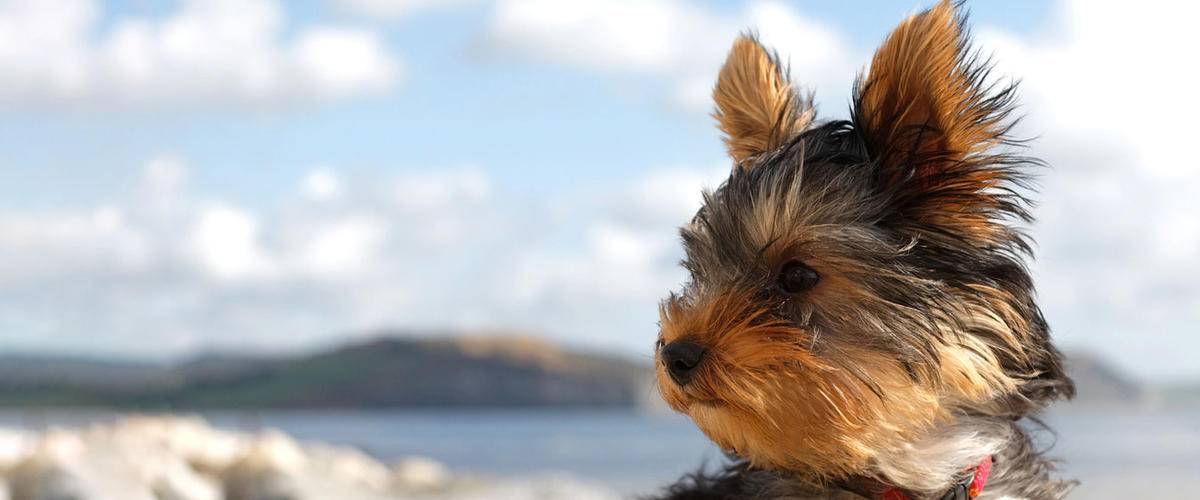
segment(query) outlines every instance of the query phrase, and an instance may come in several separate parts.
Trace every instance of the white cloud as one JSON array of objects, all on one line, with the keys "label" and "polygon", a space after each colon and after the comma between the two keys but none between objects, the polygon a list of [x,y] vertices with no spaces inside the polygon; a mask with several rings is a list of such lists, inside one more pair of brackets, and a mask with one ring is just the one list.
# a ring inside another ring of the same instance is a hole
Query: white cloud
[{"label": "white cloud", "polygon": [[0,3],[0,101],[24,103],[148,103],[186,105],[223,102],[264,104],[300,100],[326,100],[386,90],[398,83],[403,68],[373,31],[318,26],[297,28],[295,35],[288,34],[282,6],[274,0],[185,0],[176,12],[164,18],[118,16],[108,29],[101,31],[102,10],[94,0],[10,0]]},{"label": "white cloud", "polygon": [[309,81],[315,92],[337,97],[351,95],[360,91],[378,91],[386,89],[394,83],[399,72],[399,63],[390,59],[384,52],[382,42],[375,33],[351,29],[320,28],[303,34],[297,42],[292,55],[298,74]]},{"label": "white cloud", "polygon": [[1053,166],[1042,174],[1040,221],[1034,232],[1039,244],[1039,283],[1048,317],[1062,341],[1099,350],[1145,374],[1167,376],[1195,375],[1193,358],[1178,346],[1195,346],[1195,324],[1200,321],[1200,234],[1200,222],[1195,217],[1195,186],[1200,184],[1200,161],[1185,152],[1195,128],[1191,118],[1200,112],[1200,100],[1184,89],[1200,72],[1191,61],[1200,36],[1189,24],[1200,8],[1174,2],[1152,2],[1133,8],[1115,3],[1068,0],[1057,6],[1057,25],[1045,36],[1019,36],[986,27],[980,30],[979,44],[995,54],[1001,72],[1020,77],[1026,119],[1020,131],[1039,137],[1031,150]]},{"label": "white cloud", "polygon": [[142,182],[143,186],[153,193],[170,195],[178,192],[185,187],[189,173],[187,167],[180,158],[169,156],[161,156],[152,159],[148,162],[143,171]]},{"label": "white cloud", "polygon": [[791,68],[794,79],[803,87],[820,89],[818,98],[827,103],[844,103],[859,60],[838,31],[802,15],[786,4],[773,1],[754,1],[738,12],[721,12],[677,0],[501,0],[497,4],[486,39],[496,52],[608,73],[643,74],[665,77],[672,81],[672,100],[691,110],[709,110],[711,88],[715,74],[735,36],[746,29],[758,32],[764,44],[777,50]]},{"label": "white cloud", "polygon": [[717,40],[704,42],[698,47],[686,45],[690,42],[717,39],[713,34],[728,31],[711,13],[697,9],[684,3],[667,0],[638,1],[630,0],[603,1],[598,0],[563,1],[549,0],[514,0],[498,2],[488,36],[507,49],[560,63],[611,71],[627,71],[632,70],[654,72],[682,69],[709,59],[713,50],[721,49]]},{"label": "white cloud", "polygon": [[203,210],[199,216],[198,221],[193,229],[191,246],[200,265],[213,276],[220,279],[245,279],[267,273],[269,262],[258,241],[259,235],[258,223],[251,215],[232,207],[217,205]]},{"label": "white cloud", "polygon": [[492,189],[490,180],[484,172],[475,168],[466,168],[445,172],[421,173],[410,173],[399,177],[392,182],[393,200],[398,206],[417,209],[444,206],[451,206],[484,201],[491,195]]},{"label": "white cloud", "polygon": [[335,0],[337,4],[346,10],[366,15],[392,20],[408,17],[420,12],[438,9],[468,6],[480,3],[480,0]]},{"label": "white cloud", "polygon": [[309,172],[303,179],[301,183],[301,194],[312,201],[321,202],[332,201],[341,197],[344,189],[342,181],[338,175],[326,169],[322,168]]},{"label": "white cloud", "polygon": [[1030,107],[1051,120],[1056,130],[1069,130],[1094,137],[1109,136],[1132,146],[1139,162],[1148,173],[1161,176],[1190,176],[1200,172],[1200,162],[1181,159],[1172,148],[1151,146],[1186,143],[1191,137],[1193,113],[1200,112],[1200,99],[1177,87],[1200,79],[1200,66],[1181,62],[1190,60],[1198,39],[1190,21],[1200,14],[1200,6],[1166,1],[1151,1],[1135,9],[1111,3],[1070,0],[1059,4],[1058,13],[1063,27],[1051,37],[1029,40],[994,30],[984,31],[982,41],[995,48],[1004,70],[1009,70],[1025,80]]},{"label": "white cloud", "polygon": [[332,279],[353,275],[363,272],[382,258],[379,250],[386,231],[385,223],[372,216],[359,215],[344,217],[317,228],[303,249],[301,254],[303,269],[316,276]]},{"label": "white cloud", "polygon": [[126,214],[120,209],[107,204],[77,212],[56,212],[29,214],[0,214],[0,271],[10,283],[32,284],[43,278],[59,279],[70,275],[62,264],[70,262],[70,267],[106,272],[140,267],[146,261],[146,243],[142,234],[134,227],[130,226]]},{"label": "white cloud", "polygon": [[255,207],[198,192],[188,179],[190,168],[180,157],[164,156],[151,159],[128,191],[95,206],[63,211],[10,211],[0,217],[0,327],[14,333],[5,343],[29,347],[68,346],[74,349],[158,356],[214,346],[293,350],[348,334],[368,334],[380,327],[526,329],[569,342],[629,349],[644,347],[654,336],[657,299],[684,279],[675,229],[698,205],[700,187],[718,181],[721,173],[678,167],[654,171],[603,189],[584,189],[551,199],[532,199],[499,190],[486,173],[476,167],[415,170],[386,175],[346,176],[331,168],[317,168],[298,178],[294,194],[273,205]]}]

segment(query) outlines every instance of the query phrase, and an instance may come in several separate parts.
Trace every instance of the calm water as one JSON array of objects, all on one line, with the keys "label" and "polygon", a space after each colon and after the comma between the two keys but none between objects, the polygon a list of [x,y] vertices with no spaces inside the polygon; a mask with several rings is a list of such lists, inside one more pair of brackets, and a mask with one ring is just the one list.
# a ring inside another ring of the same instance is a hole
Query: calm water
[{"label": "calm water", "polygon": [[[231,430],[253,431],[268,427],[278,428],[300,439],[352,445],[386,461],[412,455],[430,456],[458,470],[496,476],[534,476],[564,473],[609,486],[625,493],[646,493],[705,463],[719,463],[723,457],[687,420],[677,416],[614,412],[528,411],[276,411],[256,413],[217,412],[204,414],[214,425]],[[1107,409],[1103,411],[1070,410],[1049,414],[1047,420],[1057,430],[1057,438],[1043,436],[1045,442],[1053,445],[1053,454],[1064,459],[1064,474],[1084,480],[1075,498],[1098,499],[1179,497],[1180,491],[1200,492],[1200,410],[1161,412]],[[111,418],[113,414],[48,412],[0,413],[0,425],[35,429],[50,425],[70,425]]]}]

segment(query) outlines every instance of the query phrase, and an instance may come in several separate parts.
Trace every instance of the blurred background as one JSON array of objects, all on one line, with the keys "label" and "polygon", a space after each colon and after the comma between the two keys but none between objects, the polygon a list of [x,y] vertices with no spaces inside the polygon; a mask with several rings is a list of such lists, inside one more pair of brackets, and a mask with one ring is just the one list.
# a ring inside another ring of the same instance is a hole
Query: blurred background
[{"label": "blurred background", "polygon": [[[647,493],[722,455],[686,420],[664,409],[651,384],[658,300],[685,280],[676,229],[696,210],[702,188],[718,185],[730,168],[710,116],[709,90],[725,51],[739,30],[754,29],[790,63],[794,79],[815,92],[821,118],[845,118],[852,80],[890,28],[928,1],[614,0],[0,0],[0,499],[614,498]],[[1197,8],[1189,3],[1022,1],[969,3],[977,45],[998,62],[997,74],[1022,80],[1020,134],[1051,167],[1040,173],[1036,270],[1041,303],[1078,383],[1081,397],[1044,415],[1058,434],[1042,433],[1066,475],[1084,480],[1076,498],[1158,498],[1200,488],[1200,226],[1196,208],[1200,163],[1190,151],[1200,106],[1194,93]]]}]

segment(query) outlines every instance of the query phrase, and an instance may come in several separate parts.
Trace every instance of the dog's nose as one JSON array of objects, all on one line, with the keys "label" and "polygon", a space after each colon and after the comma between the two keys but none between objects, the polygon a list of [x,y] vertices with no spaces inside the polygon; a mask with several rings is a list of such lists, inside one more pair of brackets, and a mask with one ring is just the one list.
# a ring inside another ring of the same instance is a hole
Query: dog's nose
[{"label": "dog's nose", "polygon": [[688,340],[677,340],[666,345],[661,349],[660,356],[670,377],[680,386],[686,385],[690,381],[693,371],[701,362],[706,351],[703,347],[696,343]]}]

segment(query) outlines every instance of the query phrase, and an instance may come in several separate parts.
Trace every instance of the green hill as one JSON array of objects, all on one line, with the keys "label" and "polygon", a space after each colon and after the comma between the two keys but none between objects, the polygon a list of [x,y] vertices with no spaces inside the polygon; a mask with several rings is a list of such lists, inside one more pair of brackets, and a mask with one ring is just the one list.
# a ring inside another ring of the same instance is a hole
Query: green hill
[{"label": "green hill", "polygon": [[209,356],[172,366],[87,361],[62,358],[9,362],[16,358],[0,358],[0,406],[99,406],[125,408],[225,408],[452,407],[456,406],[521,407],[552,406],[583,407],[633,407],[651,393],[649,367],[621,358],[564,351],[546,343],[523,338],[484,338],[432,339],[383,338],[326,352],[287,358]]}]

